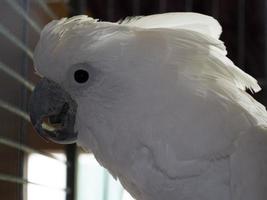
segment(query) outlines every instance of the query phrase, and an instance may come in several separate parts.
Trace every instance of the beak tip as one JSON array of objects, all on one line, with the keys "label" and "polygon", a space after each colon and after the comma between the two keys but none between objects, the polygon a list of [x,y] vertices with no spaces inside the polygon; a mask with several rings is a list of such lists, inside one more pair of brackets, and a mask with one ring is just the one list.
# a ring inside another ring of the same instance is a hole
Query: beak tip
[{"label": "beak tip", "polygon": [[[77,108],[77,104],[67,92],[56,83],[45,78],[37,84],[30,98],[29,103],[29,110],[30,120],[33,126],[36,131],[44,140],[62,144],[67,144],[75,142],[77,138],[77,134],[74,130],[75,119]],[[53,127],[54,124],[52,122],[52,129],[49,128],[50,124],[48,123],[49,126],[46,127],[45,118],[50,117],[49,119],[53,118],[54,115],[58,122],[62,123],[62,127],[59,129]]]}]

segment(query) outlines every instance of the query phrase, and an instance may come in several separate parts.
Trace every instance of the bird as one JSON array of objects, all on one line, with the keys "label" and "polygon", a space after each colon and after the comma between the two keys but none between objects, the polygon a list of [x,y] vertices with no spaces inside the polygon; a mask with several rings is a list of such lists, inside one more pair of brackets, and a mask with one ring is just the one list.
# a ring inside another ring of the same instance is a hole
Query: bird
[{"label": "bird", "polygon": [[[40,39],[34,51],[34,64],[36,72],[41,77],[32,94],[29,103],[29,111],[33,127],[40,136],[46,140],[61,144],[76,143],[84,149],[93,153],[98,162],[110,172],[114,178],[119,179],[125,189],[137,200],[267,200],[267,115],[265,107],[251,96],[248,91],[257,92],[261,90],[257,80],[237,67],[227,56],[227,50],[220,38],[222,29],[218,21],[212,17],[198,13],[184,12],[174,12],[147,16],[129,17],[117,22],[106,22],[83,15],[53,21],[47,24],[41,32]],[[44,127],[45,121],[51,128]]]}]

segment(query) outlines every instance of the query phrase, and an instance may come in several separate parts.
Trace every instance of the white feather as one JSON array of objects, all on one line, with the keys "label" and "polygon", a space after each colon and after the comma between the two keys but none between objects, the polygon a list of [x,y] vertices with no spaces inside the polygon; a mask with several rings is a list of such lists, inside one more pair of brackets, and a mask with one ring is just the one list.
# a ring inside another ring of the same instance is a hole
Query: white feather
[{"label": "white feather", "polygon": [[[74,91],[63,85],[78,103],[78,109],[75,126],[79,131],[78,144],[92,150],[99,162],[122,181],[124,186],[139,200],[185,199],[190,200],[266,200],[267,161],[264,157],[267,153],[267,139],[265,127],[267,126],[267,114],[264,106],[251,97],[245,90],[247,88],[257,92],[260,88],[255,79],[238,68],[226,57],[227,53],[223,42],[218,39],[222,29],[217,21],[210,17],[194,13],[169,13],[131,19],[118,23],[99,22],[91,18],[83,16],[51,22],[43,31],[34,58],[38,68],[45,76],[61,84],[71,81],[65,76],[73,64],[82,62],[99,69],[104,77],[97,78],[97,83]],[[83,95],[78,95],[81,89]]]},{"label": "white feather", "polygon": [[219,23],[213,18],[209,16],[196,13],[191,13],[187,12],[185,13],[172,13],[158,14],[142,17],[141,16],[132,18],[126,18],[126,20],[122,21],[121,24],[125,24],[129,26],[133,26],[143,28],[149,28],[147,29],[156,28],[162,28],[179,29],[183,29],[195,31],[203,34],[211,36],[217,39],[218,39],[221,34],[222,30],[222,29]]}]

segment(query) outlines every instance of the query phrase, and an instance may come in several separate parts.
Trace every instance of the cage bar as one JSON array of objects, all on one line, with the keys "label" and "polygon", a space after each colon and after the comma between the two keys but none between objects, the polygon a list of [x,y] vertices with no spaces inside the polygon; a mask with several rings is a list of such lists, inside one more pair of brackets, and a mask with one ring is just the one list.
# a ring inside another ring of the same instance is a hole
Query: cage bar
[{"label": "cage bar", "polygon": [[33,83],[32,83],[22,76],[13,70],[8,66],[4,64],[4,63],[0,61],[0,70],[7,74],[7,75],[11,77],[16,81],[20,83],[24,86],[30,91],[33,91],[34,87],[35,87]]},{"label": "cage bar", "polygon": [[45,152],[43,152],[22,144],[11,140],[3,137],[0,137],[0,144],[7,146],[11,148],[15,148],[16,149],[24,152],[29,154],[34,153],[42,155],[58,161],[66,165],[67,166],[71,165],[70,164],[64,160],[62,160],[52,154]]},{"label": "cage bar", "polygon": [[47,5],[43,0],[36,0],[36,2],[44,11],[51,19],[57,19],[58,17]]},{"label": "cage bar", "polygon": [[1,24],[0,25],[0,34],[1,34],[5,37],[15,45],[23,51],[32,59],[33,59],[33,52],[21,41],[5,27]]},{"label": "cage bar", "polygon": [[0,180],[3,181],[15,183],[25,185],[30,184],[38,186],[47,188],[66,192],[67,194],[71,191],[67,188],[60,188],[52,187],[48,185],[41,184],[33,182],[30,181],[24,178],[19,177],[7,174],[4,174],[0,173]]},{"label": "cage bar", "polygon": [[240,68],[244,68],[245,50],[245,5],[246,1],[244,0],[238,0],[238,35],[238,46],[237,59],[238,65]]},{"label": "cage bar", "polygon": [[23,8],[19,6],[17,2],[13,0],[5,0],[10,6],[11,7],[18,13],[16,14],[18,14],[27,21],[32,28],[38,33],[42,32],[41,31],[41,28],[35,21],[31,19],[27,13]]}]

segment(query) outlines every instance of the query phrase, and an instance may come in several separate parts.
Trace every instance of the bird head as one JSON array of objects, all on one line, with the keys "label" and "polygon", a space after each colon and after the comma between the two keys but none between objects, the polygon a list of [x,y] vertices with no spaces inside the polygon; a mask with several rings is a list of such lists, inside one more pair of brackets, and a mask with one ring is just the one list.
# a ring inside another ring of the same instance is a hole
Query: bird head
[{"label": "bird head", "polygon": [[[76,141],[80,132],[91,130],[95,132],[110,132],[117,127],[122,127],[129,123],[136,128],[139,120],[144,118],[148,112],[152,115],[151,109],[155,111],[161,108],[161,104],[158,104],[159,96],[164,96],[168,91],[170,81],[163,81],[167,78],[175,81],[175,68],[162,73],[162,69],[167,67],[160,64],[168,59],[161,51],[168,47],[160,34],[150,34],[148,30],[138,34],[139,29],[133,30],[128,26],[122,24],[101,22],[85,16],[77,16],[73,18],[53,21],[44,28],[34,53],[34,64],[37,72],[42,78],[35,88],[30,101],[30,115],[32,123],[39,135],[46,139],[59,143],[71,143]],[[44,126],[45,121],[51,126],[50,130]]]}]

